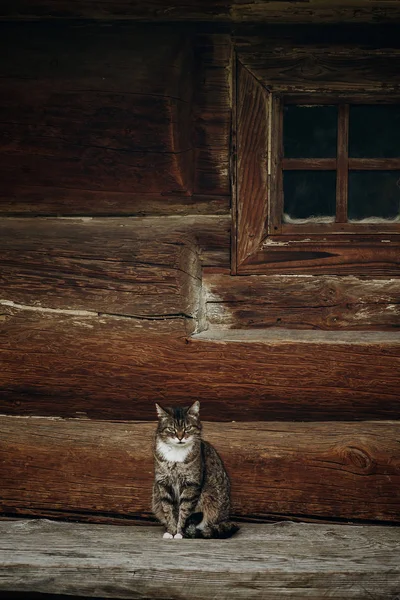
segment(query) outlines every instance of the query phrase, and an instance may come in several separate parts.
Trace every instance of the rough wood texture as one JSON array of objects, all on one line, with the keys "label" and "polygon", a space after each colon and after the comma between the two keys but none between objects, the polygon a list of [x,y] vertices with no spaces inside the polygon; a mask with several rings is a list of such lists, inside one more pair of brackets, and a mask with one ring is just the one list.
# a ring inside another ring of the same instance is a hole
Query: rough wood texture
[{"label": "rough wood texture", "polygon": [[400,21],[400,10],[397,0],[352,0],[344,2],[340,0],[291,0],[275,2],[264,0],[253,2],[238,0],[204,0],[200,3],[195,0],[181,0],[167,5],[161,0],[154,0],[144,3],[139,0],[116,0],[99,3],[94,0],[82,0],[78,3],[72,4],[66,0],[2,0],[0,15],[4,18],[26,18],[37,17],[42,19],[53,18],[127,19],[143,21],[186,21],[239,22],[255,22],[301,23],[314,22],[318,23],[357,22],[366,23],[385,21]]},{"label": "rough wood texture", "polygon": [[50,308],[77,309],[131,315],[167,314],[173,312],[188,312],[183,308],[191,295],[188,286],[190,280],[197,287],[200,282],[199,263],[229,266],[229,217],[217,216],[102,219],[83,218],[59,219],[28,219],[8,218],[0,221],[1,299]]},{"label": "rough wood texture", "polygon": [[307,35],[307,29],[292,33],[289,29],[280,41],[274,36],[253,37],[238,36],[234,38],[239,60],[264,84],[272,87],[274,91],[293,92],[338,92],[345,93],[360,92],[364,93],[368,91],[387,94],[400,91],[400,77],[399,73],[400,53],[398,38],[392,44],[393,36],[389,30],[387,40],[380,40],[381,30],[364,31],[364,40],[360,39],[360,35],[356,35],[353,41],[343,34],[343,29],[329,30],[329,44],[322,40],[314,41],[315,34],[311,33],[311,40]]},{"label": "rough wood texture", "polygon": [[312,235],[303,233],[296,235],[292,233],[265,239],[260,249],[241,265],[239,272],[249,274],[265,273],[274,274],[303,274],[362,275],[378,277],[383,276],[398,276],[400,267],[400,243],[399,236],[388,233],[382,233],[378,235],[358,234],[329,234]]},{"label": "rough wood texture", "polygon": [[[3,306],[1,310],[0,331],[0,351],[2,362],[0,373],[0,413],[16,414],[74,416],[83,414],[92,418],[129,419],[148,419],[153,417],[153,402],[189,403],[199,398],[202,402],[204,418],[210,420],[316,419],[357,420],[368,418],[397,418],[399,414],[398,392],[400,384],[400,340],[398,334],[387,332],[371,338],[372,333],[353,332],[350,339],[342,332],[295,331],[296,336],[281,339],[273,329],[267,339],[259,338],[254,341],[243,338],[233,345],[227,342],[229,337],[194,339],[187,337],[193,328],[193,320],[177,315],[173,318],[156,319],[118,318],[107,315],[44,311],[34,306]],[[298,336],[304,333],[325,335],[316,339]]]},{"label": "rough wood texture", "polygon": [[203,292],[206,305],[206,320],[212,325],[224,325],[234,329],[251,328],[278,327],[300,329],[392,330],[400,327],[400,279],[384,279],[372,280],[351,276],[344,278],[329,276],[267,276],[263,275],[234,277],[227,275],[206,273],[203,278]]},{"label": "rough wood texture", "polygon": [[[383,29],[358,31],[352,39],[350,30],[337,28],[320,31],[300,27],[281,32],[282,40],[275,37],[277,32],[258,37],[233,35],[238,59],[238,90],[247,85],[243,76],[244,68],[253,75],[254,97],[263,93],[266,87],[273,96],[272,107],[272,123],[268,124],[266,117],[260,120],[264,129],[262,137],[271,137],[270,181],[268,206],[267,193],[259,194],[259,185],[249,185],[242,193],[238,184],[238,215],[243,208],[243,221],[237,229],[238,272],[242,274],[276,273],[309,274],[329,274],[399,275],[399,247],[398,236],[389,234],[399,232],[399,226],[390,224],[386,230],[380,225],[381,230],[373,232],[361,225],[344,224],[338,223],[330,230],[328,225],[319,230],[317,225],[303,225],[302,229],[282,224],[282,179],[280,161],[282,150],[282,111],[275,108],[282,93],[298,93],[297,101],[301,103],[300,93],[315,94],[315,104],[318,94],[332,93],[336,99],[356,94],[365,94],[372,104],[377,98],[400,93],[400,53],[398,37],[389,27],[387,38],[382,39]],[[251,172],[261,172],[266,178],[265,158],[252,151],[250,156],[238,145],[238,165],[245,159],[251,164]],[[339,158],[340,170],[346,167],[346,159],[342,148],[347,132],[345,120],[342,116],[339,139],[341,151]],[[243,137],[253,138],[254,121],[242,119]],[[341,183],[341,192],[339,217],[343,222],[346,205],[345,188]],[[297,160],[296,164],[285,162],[284,167],[298,168],[301,161]],[[268,238],[266,234],[266,210],[269,214]],[[247,230],[251,229],[253,242],[249,244]],[[246,249],[247,253],[241,256],[240,248]],[[311,95],[302,102],[311,103]],[[250,211],[245,210],[247,205],[252,206]],[[330,161],[328,169],[335,165]],[[260,215],[256,221],[253,215]]]},{"label": "rough wood texture", "polygon": [[196,37],[194,43],[195,47],[194,56],[196,68],[194,95],[195,143],[195,175],[194,192],[200,194],[217,194],[225,196],[230,196],[230,182],[229,161],[232,101],[231,82],[232,65],[233,61],[231,35],[215,34],[213,35],[200,35]]},{"label": "rough wood texture", "polygon": [[0,196],[2,212],[17,212],[29,209],[35,213],[88,214],[96,202],[95,213],[114,214],[119,206],[124,214],[136,214],[140,208],[135,205],[134,197],[139,194],[143,208],[143,196],[158,197],[160,206],[166,202],[165,196],[190,196],[193,188],[193,158],[191,105],[192,91],[191,76],[193,69],[191,47],[184,35],[175,30],[151,31],[147,28],[121,25],[108,26],[34,23],[4,24],[0,26],[1,53],[8,58],[1,65],[0,154],[2,186]]},{"label": "rough wood texture", "polygon": [[32,219],[4,219],[0,222],[1,302],[11,302],[39,309],[61,309],[128,316],[157,318],[179,316],[194,317],[197,310],[200,282],[199,250],[194,240],[190,238],[190,225],[184,217],[169,220],[161,219]]},{"label": "rough wood texture", "polygon": [[237,67],[237,87],[236,91],[237,99],[236,125],[237,135],[237,164],[236,168],[237,184],[236,206],[237,232],[237,260],[238,266],[250,255],[256,252],[266,234],[268,203],[268,163],[269,157],[268,146],[269,94],[239,61]]},{"label": "rough wood texture", "polygon": [[160,527],[122,527],[57,523],[46,520],[21,521],[0,523],[0,553],[4,567],[0,580],[0,589],[100,596],[114,598],[149,599],[164,598],[179,600],[184,596],[187,600],[209,600],[211,594],[223,600],[239,599],[243,600],[289,598],[294,600],[334,598],[342,600],[395,599],[400,585],[399,528],[278,523],[271,525],[246,525],[229,541],[186,540],[173,542],[160,539],[162,532]]},{"label": "rough wood texture", "polygon": [[[223,458],[232,481],[232,510],[235,515],[264,518],[287,516],[319,517],[326,519],[364,519],[382,521],[400,521],[400,456],[399,447],[400,423],[394,421],[353,423],[272,423],[268,422],[246,423],[204,423],[204,437],[214,445]],[[127,516],[150,516],[150,501],[153,476],[152,442],[156,423],[134,422],[117,423],[91,420],[8,417],[2,416],[0,420],[0,472],[1,476],[0,509],[5,514],[52,514],[59,517],[80,514]]]}]

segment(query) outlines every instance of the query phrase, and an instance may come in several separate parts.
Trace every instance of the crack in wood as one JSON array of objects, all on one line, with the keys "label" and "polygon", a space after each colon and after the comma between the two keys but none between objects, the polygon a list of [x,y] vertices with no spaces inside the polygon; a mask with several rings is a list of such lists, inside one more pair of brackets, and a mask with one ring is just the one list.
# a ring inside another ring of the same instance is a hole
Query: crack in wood
[{"label": "crack in wood", "polygon": [[74,316],[88,318],[115,318],[145,320],[151,320],[187,319],[194,320],[194,317],[183,312],[179,313],[170,313],[154,315],[131,315],[119,313],[113,313],[68,309],[55,309],[46,307],[26,305],[20,304],[10,300],[5,300],[0,300],[0,305],[16,309],[42,313],[55,314],[61,314],[69,316]]}]

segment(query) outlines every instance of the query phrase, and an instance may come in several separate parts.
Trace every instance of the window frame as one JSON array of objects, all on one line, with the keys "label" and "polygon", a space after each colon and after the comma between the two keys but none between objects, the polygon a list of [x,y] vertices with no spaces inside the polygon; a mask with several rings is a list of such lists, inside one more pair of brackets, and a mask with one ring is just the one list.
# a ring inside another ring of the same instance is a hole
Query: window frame
[{"label": "window frame", "polygon": [[[400,224],[391,222],[367,223],[344,222],[347,217],[347,187],[349,164],[367,167],[366,162],[376,170],[400,169],[400,159],[349,159],[347,154],[348,122],[348,104],[387,104],[400,103],[400,94],[343,90],[317,92],[284,90],[281,81],[276,88],[259,80],[237,59],[235,75],[235,95],[234,130],[232,154],[233,161],[234,220],[232,254],[232,274],[280,273],[343,274],[347,273],[382,275],[399,273],[400,259]],[[313,104],[339,104],[341,113],[338,120],[338,153],[335,159],[310,159],[314,164],[326,160],[335,165],[342,201],[337,202],[337,217],[334,223],[291,224],[282,222],[283,202],[281,162],[287,166],[306,159],[283,159],[283,106],[283,102]],[[342,176],[346,171],[346,182]]]}]

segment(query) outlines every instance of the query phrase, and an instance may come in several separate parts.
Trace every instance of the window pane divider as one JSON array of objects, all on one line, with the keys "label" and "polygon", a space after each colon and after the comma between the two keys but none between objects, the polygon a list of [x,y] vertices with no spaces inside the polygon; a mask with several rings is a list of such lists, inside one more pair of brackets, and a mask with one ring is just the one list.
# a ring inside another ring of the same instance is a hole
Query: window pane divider
[{"label": "window pane divider", "polygon": [[400,170],[400,158],[348,158],[348,166],[350,170]]},{"label": "window pane divider", "polygon": [[349,164],[348,149],[349,127],[349,104],[339,104],[338,113],[338,126],[337,149],[337,168],[336,201],[336,223],[347,223],[348,194],[348,174]]},{"label": "window pane divider", "polygon": [[282,161],[282,168],[285,170],[336,170],[337,166],[337,160],[334,158],[284,158]]}]

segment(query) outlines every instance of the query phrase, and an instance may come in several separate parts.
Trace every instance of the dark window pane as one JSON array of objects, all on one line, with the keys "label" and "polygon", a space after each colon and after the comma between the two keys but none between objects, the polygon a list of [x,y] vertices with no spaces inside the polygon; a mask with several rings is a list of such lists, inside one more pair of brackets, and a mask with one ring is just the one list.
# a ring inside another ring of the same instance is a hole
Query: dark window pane
[{"label": "dark window pane", "polygon": [[400,157],[400,105],[355,105],[350,107],[349,134],[349,156],[353,158],[393,158]]},{"label": "dark window pane", "polygon": [[349,220],[355,220],[370,219],[372,223],[374,220],[378,221],[384,219],[399,219],[400,211],[400,171],[349,171],[349,180],[348,215]]},{"label": "dark window pane", "polygon": [[313,219],[322,222],[332,222],[335,220],[336,204],[336,171],[283,171],[284,205],[284,222],[291,222],[301,219]]},{"label": "dark window pane", "polygon": [[336,157],[337,151],[337,123],[338,117],[337,106],[312,106],[288,105],[284,107],[283,126],[284,156],[290,158],[329,158]]}]

